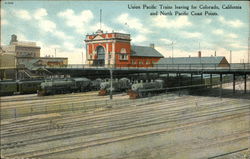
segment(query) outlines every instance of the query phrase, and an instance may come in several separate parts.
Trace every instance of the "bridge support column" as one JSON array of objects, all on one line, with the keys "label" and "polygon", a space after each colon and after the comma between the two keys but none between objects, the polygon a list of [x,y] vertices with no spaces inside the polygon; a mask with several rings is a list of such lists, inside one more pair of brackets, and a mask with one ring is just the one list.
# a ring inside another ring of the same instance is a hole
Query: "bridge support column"
[{"label": "bridge support column", "polygon": [[180,92],[181,82],[181,73],[178,73],[178,85],[179,89],[178,87],[179,96],[180,96]]},{"label": "bridge support column", "polygon": [[244,92],[246,95],[247,91],[247,74],[245,74],[244,77]]},{"label": "bridge support column", "polygon": [[235,93],[235,76],[237,75],[233,74],[233,93]]},{"label": "bridge support column", "polygon": [[222,80],[222,74],[220,74],[220,97],[222,97],[222,82],[223,78]]},{"label": "bridge support column", "polygon": [[191,73],[191,85],[193,85],[193,73]]},{"label": "bridge support column", "polygon": [[110,71],[110,81],[111,79],[110,84],[110,100],[114,99],[113,98],[113,93],[112,95],[113,91],[112,93],[113,85],[113,80],[112,82],[113,78],[113,72],[111,68]]},{"label": "bridge support column", "polygon": [[213,83],[212,74],[210,74],[210,88],[212,88]]},{"label": "bridge support column", "polygon": [[203,73],[201,73],[201,84],[203,84]]}]

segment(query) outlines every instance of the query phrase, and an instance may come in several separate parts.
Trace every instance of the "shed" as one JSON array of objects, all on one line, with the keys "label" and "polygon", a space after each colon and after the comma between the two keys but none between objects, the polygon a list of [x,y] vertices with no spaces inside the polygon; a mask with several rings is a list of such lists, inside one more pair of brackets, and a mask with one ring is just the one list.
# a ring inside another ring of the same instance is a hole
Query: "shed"
[{"label": "shed", "polygon": [[219,67],[229,67],[230,65],[226,59],[225,57],[221,56],[212,56],[210,57],[185,57],[167,58],[162,58],[158,61],[157,65],[172,65],[170,64],[178,65],[182,64],[185,65],[198,65],[196,66],[203,65],[207,65],[205,66],[211,65]]}]

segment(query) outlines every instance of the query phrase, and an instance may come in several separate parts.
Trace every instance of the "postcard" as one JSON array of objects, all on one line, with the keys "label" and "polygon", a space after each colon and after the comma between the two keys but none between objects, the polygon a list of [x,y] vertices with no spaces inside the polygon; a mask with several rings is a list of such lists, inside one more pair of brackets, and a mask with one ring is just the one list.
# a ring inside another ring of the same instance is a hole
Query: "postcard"
[{"label": "postcard", "polygon": [[106,1],[64,0],[60,1],[2,0],[1,6],[0,88],[1,104],[1,158],[99,159],[177,159],[232,158],[246,159],[250,158],[249,144],[250,116],[250,67],[249,34],[250,6],[248,1]]}]

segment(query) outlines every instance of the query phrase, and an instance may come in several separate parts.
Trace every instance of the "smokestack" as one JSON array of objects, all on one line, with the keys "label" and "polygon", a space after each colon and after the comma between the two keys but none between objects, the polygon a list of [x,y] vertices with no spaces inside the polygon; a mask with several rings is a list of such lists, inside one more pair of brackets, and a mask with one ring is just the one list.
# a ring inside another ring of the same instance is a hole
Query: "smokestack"
[{"label": "smokestack", "polygon": [[216,58],[216,52],[215,50],[215,55],[214,55]]},{"label": "smokestack", "polygon": [[154,49],[154,47],[155,47],[153,43],[152,44],[151,42],[150,47]]},{"label": "smokestack", "polygon": [[201,58],[201,51],[198,51],[198,57]]}]

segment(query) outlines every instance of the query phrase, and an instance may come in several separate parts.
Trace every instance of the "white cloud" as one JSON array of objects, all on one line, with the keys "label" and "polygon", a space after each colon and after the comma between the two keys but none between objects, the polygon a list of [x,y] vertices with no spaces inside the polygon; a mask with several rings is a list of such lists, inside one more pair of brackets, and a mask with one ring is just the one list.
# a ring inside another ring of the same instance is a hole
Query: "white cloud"
[{"label": "white cloud", "polygon": [[73,39],[73,37],[65,34],[64,32],[56,30],[55,32],[54,30],[54,35],[58,37],[58,38],[65,39]]},{"label": "white cloud", "polygon": [[40,29],[42,29],[44,31],[53,33],[56,28],[56,24],[52,21],[45,19],[41,20],[39,20],[39,23],[38,21]]},{"label": "white cloud", "polygon": [[24,20],[31,20],[32,18],[31,14],[26,10],[16,10],[13,12],[17,15],[16,16]]},{"label": "white cloud", "polygon": [[74,44],[70,42],[64,42],[63,45],[66,50],[70,51],[75,49]]},{"label": "white cloud", "polygon": [[81,34],[86,33],[86,30],[90,30],[86,28],[88,28],[90,27],[89,22],[94,18],[93,13],[89,10],[85,10],[83,11],[79,14],[75,14],[73,10],[69,9],[66,10],[61,12],[60,11],[57,15],[62,18],[66,20],[66,25],[67,25],[76,29],[76,32]]},{"label": "white cloud", "polygon": [[238,38],[238,35],[237,35],[233,33],[229,33],[228,35],[227,33],[227,37],[232,38]]},{"label": "white cloud", "polygon": [[1,18],[5,16],[5,10],[1,8]]},{"label": "white cloud", "polygon": [[7,20],[2,18],[1,19],[1,25],[5,25],[9,24]]},{"label": "white cloud", "polygon": [[183,38],[199,38],[203,35],[201,33],[197,32],[188,32],[184,31],[180,33],[183,35]]},{"label": "white cloud", "polygon": [[132,37],[132,42],[135,43],[140,43],[145,41],[148,40],[146,36],[142,35],[139,35],[135,36],[133,39]]},{"label": "white cloud", "polygon": [[153,22],[153,23],[156,27],[163,28],[181,28],[185,27],[192,26],[192,24],[189,20],[187,16],[182,16],[175,19],[169,19],[168,17],[162,16],[156,16],[158,17],[154,17]]},{"label": "white cloud", "polygon": [[213,30],[212,33],[217,35],[221,35],[225,33],[224,32],[222,29],[215,29],[217,30]]},{"label": "white cloud", "polygon": [[210,24],[212,21],[212,19],[206,19],[205,22],[206,24]]},{"label": "white cloud", "polygon": [[164,38],[160,39],[160,41],[164,42],[166,44],[170,45],[172,42],[172,40]]},{"label": "white cloud", "polygon": [[248,47],[249,46],[245,46],[239,43],[232,43],[228,45],[231,47],[237,49],[246,49],[247,51]]},{"label": "white cloud", "polygon": [[48,15],[47,10],[43,8],[39,8],[41,9],[37,9],[34,14],[34,18],[39,20],[40,19],[41,19]]},{"label": "white cloud", "polygon": [[235,20],[227,20],[222,16],[221,15],[218,19],[221,23],[227,25],[231,27],[238,28],[243,26],[244,25],[243,22],[237,19]]},{"label": "white cloud", "polygon": [[116,19],[115,21],[122,25],[124,25],[124,27],[127,27],[129,29],[135,29],[140,32],[143,33],[148,33],[152,32],[141,23],[140,19],[136,18],[135,18],[131,16],[127,13],[122,13],[124,14],[119,15]]}]

